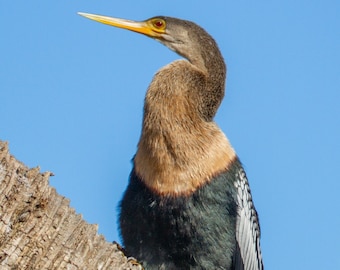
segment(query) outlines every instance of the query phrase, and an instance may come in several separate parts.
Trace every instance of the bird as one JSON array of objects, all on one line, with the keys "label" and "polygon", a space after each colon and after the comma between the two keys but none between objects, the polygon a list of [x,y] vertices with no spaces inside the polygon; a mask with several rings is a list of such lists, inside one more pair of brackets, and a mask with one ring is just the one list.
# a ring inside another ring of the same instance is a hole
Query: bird
[{"label": "bird", "polygon": [[248,180],[242,164],[226,136],[213,119],[225,94],[226,64],[216,42],[204,29],[193,22],[166,16],[158,16],[142,21],[135,21],[81,12],[78,14],[92,20],[145,35],[158,41],[182,57],[166,65],[156,72],[146,92],[144,103],[142,129],[135,156],[132,161],[133,166],[127,187],[119,204],[119,229],[123,244],[128,255],[132,256],[142,263],[145,269],[219,269],[234,270],[264,270],[260,244],[260,228],[258,215],[254,206]]}]

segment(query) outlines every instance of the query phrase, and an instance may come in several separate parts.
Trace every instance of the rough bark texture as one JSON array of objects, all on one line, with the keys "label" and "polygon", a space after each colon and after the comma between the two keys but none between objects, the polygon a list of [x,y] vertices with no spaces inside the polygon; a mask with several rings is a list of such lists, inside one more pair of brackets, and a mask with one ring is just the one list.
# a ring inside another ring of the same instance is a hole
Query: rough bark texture
[{"label": "rough bark texture", "polygon": [[0,269],[4,270],[25,269],[83,269],[143,269],[140,265],[125,257],[123,253],[116,244],[106,242],[103,236],[97,234],[97,226],[88,224],[69,205],[69,200],[57,194],[56,190],[49,185],[48,181],[51,174],[50,172],[40,173],[39,167],[30,169],[10,155],[7,143],[0,141]]}]

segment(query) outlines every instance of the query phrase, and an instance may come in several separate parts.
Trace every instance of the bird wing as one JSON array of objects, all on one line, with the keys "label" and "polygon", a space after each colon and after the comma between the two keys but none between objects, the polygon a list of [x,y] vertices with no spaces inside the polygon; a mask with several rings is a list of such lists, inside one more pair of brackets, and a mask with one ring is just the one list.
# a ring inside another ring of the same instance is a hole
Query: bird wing
[{"label": "bird wing", "polygon": [[260,247],[260,227],[257,213],[252,200],[249,184],[244,170],[241,168],[237,174],[237,181],[234,183],[237,188],[238,212],[236,227],[236,234],[237,246],[235,251],[234,260],[235,270],[263,270],[263,265]]}]

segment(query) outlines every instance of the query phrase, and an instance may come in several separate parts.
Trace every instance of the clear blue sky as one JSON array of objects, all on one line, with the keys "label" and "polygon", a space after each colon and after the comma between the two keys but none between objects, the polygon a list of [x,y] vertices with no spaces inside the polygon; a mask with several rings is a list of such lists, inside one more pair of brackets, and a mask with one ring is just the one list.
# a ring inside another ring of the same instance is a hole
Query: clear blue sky
[{"label": "clear blue sky", "polygon": [[39,165],[42,171],[51,171],[56,174],[50,181],[60,194],[70,199],[72,205],[88,222],[99,224],[99,230],[109,241],[118,240],[116,221],[116,207],[127,184],[131,163],[140,134],[144,94],[153,75],[160,67],[180,57],[162,45],[141,35],[97,23],[76,15],[78,11],[142,20],[157,15],[168,15],[194,21],[206,29],[217,41],[228,65],[228,74],[226,96],[215,119],[227,135],[245,166],[261,221],[263,254],[266,269],[340,269],[340,47],[340,1],[335,1],[186,1],[31,1],[3,0],[0,4],[0,113],[1,117],[0,138],[9,142],[11,151],[19,160],[32,167]]}]

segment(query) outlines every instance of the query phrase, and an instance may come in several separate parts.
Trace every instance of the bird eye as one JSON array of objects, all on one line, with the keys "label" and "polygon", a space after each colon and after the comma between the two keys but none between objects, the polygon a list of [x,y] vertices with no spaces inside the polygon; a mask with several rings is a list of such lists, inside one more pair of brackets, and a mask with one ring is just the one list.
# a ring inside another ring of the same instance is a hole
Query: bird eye
[{"label": "bird eye", "polygon": [[159,20],[160,21],[155,21],[154,24],[156,27],[161,28],[163,26],[163,22]]},{"label": "bird eye", "polygon": [[153,26],[158,29],[165,29],[165,21],[161,19],[154,19],[152,22]]}]

